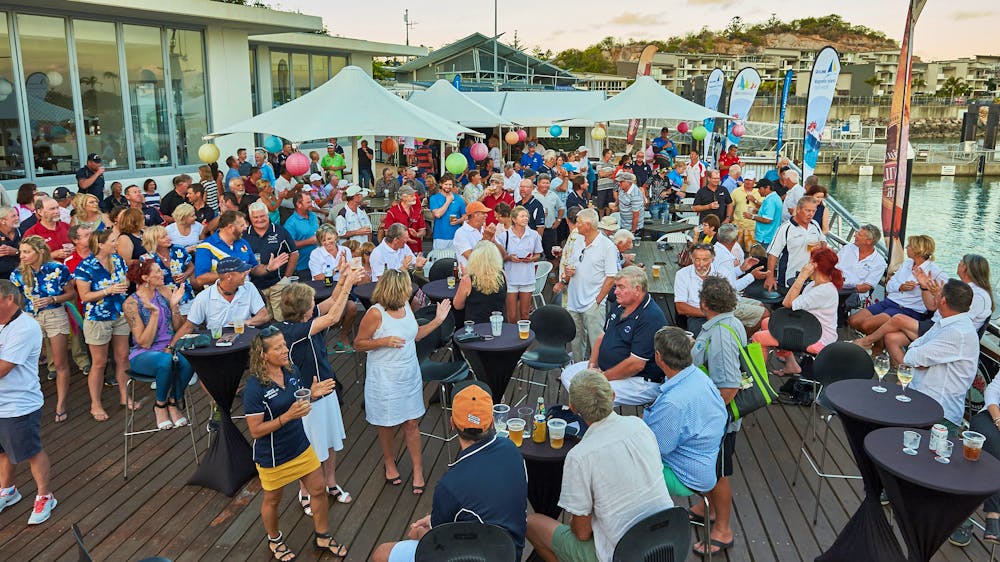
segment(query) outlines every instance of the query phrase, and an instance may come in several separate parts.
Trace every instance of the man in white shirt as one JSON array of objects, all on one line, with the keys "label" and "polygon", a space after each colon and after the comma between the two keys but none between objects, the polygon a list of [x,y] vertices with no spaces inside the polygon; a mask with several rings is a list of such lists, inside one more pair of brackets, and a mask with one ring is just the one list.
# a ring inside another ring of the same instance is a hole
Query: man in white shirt
[{"label": "man in white shirt", "polygon": [[637,178],[633,173],[623,171],[618,173],[616,177],[618,188],[618,207],[621,223],[621,228],[628,230],[634,235],[638,235],[643,226],[644,218],[644,198],[641,190],[635,183]]},{"label": "man in white shirt", "polygon": [[838,253],[837,269],[841,270],[844,276],[844,287],[853,287],[860,298],[864,298],[879,282],[886,270],[887,264],[884,258],[874,249],[881,236],[881,232],[875,225],[867,224],[860,227],[856,233],[852,244],[844,245]]},{"label": "man in white shirt", "polygon": [[782,176],[781,183],[787,190],[783,201],[782,222],[788,222],[793,213],[799,201],[805,194],[806,188],[799,184],[799,173],[794,170],[786,170]]},{"label": "man in white shirt", "polygon": [[493,241],[496,230],[496,225],[485,225],[489,208],[479,201],[474,201],[466,207],[467,220],[455,233],[453,243],[458,263],[462,271],[466,267],[473,248],[481,240]]},{"label": "man in white shirt", "polygon": [[663,479],[658,445],[652,432],[641,419],[633,416],[620,416],[613,411],[613,392],[610,384],[601,372],[587,369],[581,372],[574,378],[569,391],[570,407],[588,423],[589,427],[583,438],[566,456],[559,506],[571,515],[568,526],[540,513],[529,514],[527,521],[527,537],[542,560],[610,562],[619,540],[635,523],[648,516],[674,506]]},{"label": "man in white shirt", "polygon": [[560,281],[567,291],[567,309],[573,318],[576,329],[576,335],[571,347],[574,358],[588,358],[603,329],[605,318],[605,301],[614,284],[614,280],[618,270],[617,248],[609,238],[600,234],[597,228],[598,216],[594,209],[586,209],[577,214],[577,227],[579,238],[573,247]]},{"label": "man in white shirt", "polygon": [[707,168],[704,163],[700,161],[700,153],[696,150],[692,150],[690,154],[690,158],[686,173],[685,190],[686,197],[692,197],[703,187],[707,173]]},{"label": "man in white shirt", "polygon": [[415,256],[407,244],[408,239],[407,228],[401,223],[395,223],[388,228],[382,241],[372,252],[370,256],[370,263],[372,274],[372,281],[377,282],[386,269],[394,269],[404,271],[409,269],[411,265],[421,269],[426,262],[426,258]]},{"label": "man in white shirt", "polygon": [[[803,196],[798,200],[793,217],[779,227],[768,249],[767,275],[763,286],[770,291],[776,291],[779,277],[783,286],[790,286],[803,266],[809,262],[811,250],[816,248],[824,239],[820,226],[813,220],[818,204],[812,196]],[[786,261],[783,272],[778,268],[779,258]],[[787,258],[782,254],[787,254]]]},{"label": "man in white shirt", "polygon": [[687,325],[686,330],[697,336],[706,320],[705,315],[700,306],[701,302],[700,295],[703,282],[709,275],[721,275],[714,265],[715,251],[713,246],[698,244],[691,252],[692,264],[677,271],[674,283],[676,312],[687,317]]},{"label": "man in white shirt", "polygon": [[226,257],[219,261],[216,268],[218,279],[195,297],[185,322],[176,332],[167,349],[171,351],[178,340],[189,333],[197,326],[205,325],[208,329],[232,325],[234,321],[243,320],[247,326],[260,326],[269,322],[272,318],[257,288],[248,281],[249,264],[236,257]]},{"label": "man in white shirt", "polygon": [[[719,275],[727,279],[738,294],[757,279],[763,279],[766,275],[762,269],[754,267],[759,263],[757,258],[752,257],[744,259],[745,254],[737,242],[739,235],[739,229],[734,223],[728,223],[720,226],[714,247],[715,253],[713,265]],[[756,300],[739,296],[737,307],[734,312],[735,317],[747,328],[747,333],[754,333],[763,319],[769,316],[768,309]]]},{"label": "man in white shirt", "polygon": [[973,301],[973,289],[965,282],[952,278],[943,285],[936,298],[941,319],[933,325],[927,333],[913,341],[908,348],[903,362],[914,367],[914,375],[911,387],[937,400],[943,406],[945,422],[951,436],[956,436],[962,425],[966,394],[975,377],[979,354],[979,337],[973,324],[967,313]]},{"label": "man in white shirt", "polygon": [[372,224],[361,204],[364,197],[368,195],[368,191],[356,185],[348,188],[345,193],[346,205],[340,210],[335,218],[335,224],[339,238],[355,240],[360,243],[369,242],[373,228]]},{"label": "man in white shirt", "polygon": [[519,202],[520,200],[519,186],[522,179],[521,175],[514,171],[513,164],[507,162],[503,168],[504,181],[503,186],[504,190],[508,191],[513,195],[515,202]]}]

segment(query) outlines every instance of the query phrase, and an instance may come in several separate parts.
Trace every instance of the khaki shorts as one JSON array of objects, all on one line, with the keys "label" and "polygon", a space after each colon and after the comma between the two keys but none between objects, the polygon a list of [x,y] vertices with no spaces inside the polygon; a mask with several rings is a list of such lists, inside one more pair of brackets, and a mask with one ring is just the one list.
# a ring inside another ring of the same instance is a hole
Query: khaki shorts
[{"label": "khaki shorts", "polygon": [[764,306],[756,300],[743,297],[739,297],[738,303],[733,315],[747,328],[753,328],[759,324],[766,310]]},{"label": "khaki shorts", "polygon": [[283,315],[280,306],[281,298],[284,290],[290,283],[287,278],[282,278],[279,282],[261,292],[262,296],[267,308],[275,322],[279,322],[283,321]]},{"label": "khaki shorts", "polygon": [[71,331],[68,316],[64,307],[60,306],[59,307],[40,311],[34,315],[34,317],[42,330],[44,337],[50,338],[59,335],[69,335]]},{"label": "khaki shorts", "polygon": [[560,560],[564,560],[578,562],[598,562],[595,543],[593,538],[586,541],[580,541],[573,533],[569,525],[561,524],[555,530],[553,534],[552,545],[552,550]]},{"label": "khaki shorts", "polygon": [[104,345],[109,343],[113,336],[127,336],[131,333],[127,320],[122,316],[117,319],[108,321],[97,321],[86,319],[84,321],[84,334],[85,342],[89,345]]}]

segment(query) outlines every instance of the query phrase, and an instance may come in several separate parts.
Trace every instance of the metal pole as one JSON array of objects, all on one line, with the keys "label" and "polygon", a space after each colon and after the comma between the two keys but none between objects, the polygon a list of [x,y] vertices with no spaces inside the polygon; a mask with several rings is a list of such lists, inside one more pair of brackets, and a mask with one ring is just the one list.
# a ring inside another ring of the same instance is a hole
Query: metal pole
[{"label": "metal pole", "polygon": [[498,73],[498,0],[494,0],[494,36],[493,40],[494,44],[493,47],[493,74],[494,92],[499,92]]}]

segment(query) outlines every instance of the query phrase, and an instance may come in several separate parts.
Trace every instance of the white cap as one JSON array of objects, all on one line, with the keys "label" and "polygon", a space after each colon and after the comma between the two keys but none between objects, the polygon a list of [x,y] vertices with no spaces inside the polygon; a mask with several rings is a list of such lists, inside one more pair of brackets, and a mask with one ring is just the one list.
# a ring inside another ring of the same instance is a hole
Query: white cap
[{"label": "white cap", "polygon": [[367,189],[364,189],[357,185],[351,185],[346,191],[345,195],[349,198],[358,195],[359,193],[363,196],[368,196],[369,193]]},{"label": "white cap", "polygon": [[748,170],[743,171],[742,176],[743,180],[756,180],[756,175],[755,171],[751,169],[746,169]]},{"label": "white cap", "polygon": [[314,173],[309,176],[309,181],[311,182],[316,181],[320,181],[324,180],[322,175],[317,173]]},{"label": "white cap", "polygon": [[589,149],[585,146],[580,145],[582,146],[578,147],[577,152],[589,152]]},{"label": "white cap", "polygon": [[309,184],[306,184],[302,185],[302,191],[306,192],[310,192],[314,190],[312,188]]},{"label": "white cap", "polygon": [[342,179],[338,181],[337,187],[340,189],[346,189],[349,185],[350,187],[350,181],[348,180]]}]

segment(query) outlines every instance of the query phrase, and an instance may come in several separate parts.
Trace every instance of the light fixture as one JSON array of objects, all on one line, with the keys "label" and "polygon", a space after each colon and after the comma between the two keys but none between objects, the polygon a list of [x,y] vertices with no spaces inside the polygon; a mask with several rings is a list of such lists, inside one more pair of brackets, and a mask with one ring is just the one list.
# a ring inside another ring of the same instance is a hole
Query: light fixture
[{"label": "light fixture", "polygon": [[63,84],[63,78],[62,74],[54,70],[46,72],[46,76],[51,87],[57,87]]}]

